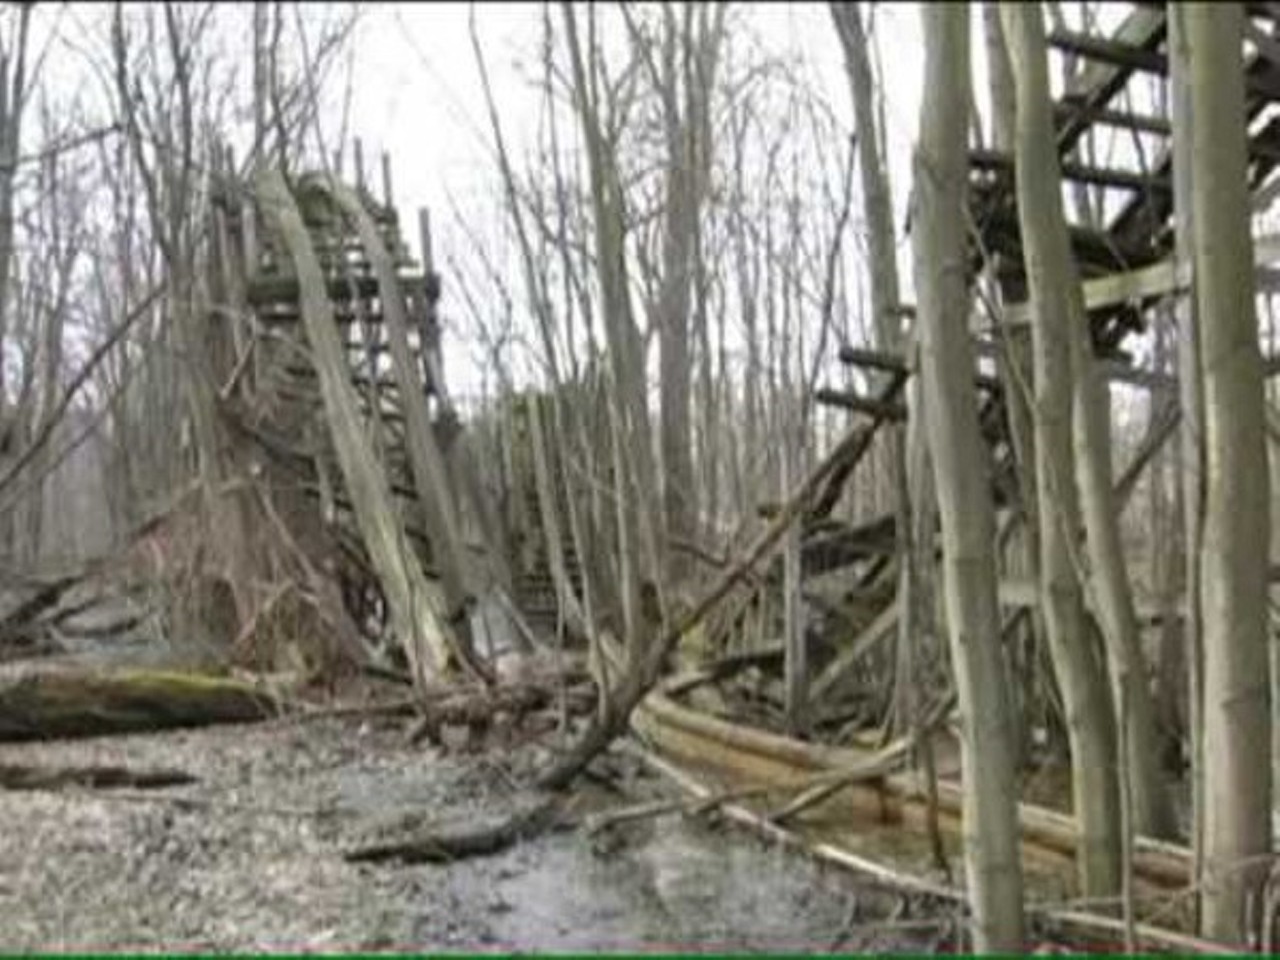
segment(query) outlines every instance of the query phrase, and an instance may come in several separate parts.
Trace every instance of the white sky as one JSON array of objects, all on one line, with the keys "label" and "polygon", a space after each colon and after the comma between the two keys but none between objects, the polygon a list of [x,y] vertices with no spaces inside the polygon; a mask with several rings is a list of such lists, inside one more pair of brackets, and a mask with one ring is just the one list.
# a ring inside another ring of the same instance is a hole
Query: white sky
[{"label": "white sky", "polygon": [[[474,14],[506,136],[518,163],[522,146],[533,142],[541,104],[530,75],[538,70],[543,14],[542,3],[430,3],[367,4],[356,40],[350,132],[364,141],[366,169],[376,174],[381,151],[390,153],[396,198],[408,242],[416,250],[417,209],[424,205],[432,211],[438,264],[445,278],[445,324],[464,310],[447,268],[448,255],[466,256],[467,246],[454,224],[453,204],[465,213],[469,227],[501,252],[508,230],[479,75],[472,48],[469,19]],[[752,45],[774,58],[801,61],[816,100],[827,103],[846,131],[853,127],[843,60],[826,3],[740,3],[736,9],[734,43]],[[895,222],[901,230],[909,187],[910,151],[918,120],[923,66],[918,4],[878,3],[874,13],[875,33],[881,50]],[[88,27],[107,7],[73,4],[38,8],[38,18],[69,37],[68,47],[54,55],[53,69],[78,71],[86,88],[100,87],[106,51],[94,50],[91,34],[102,40],[101,26]],[[469,325],[454,323],[448,328],[445,343],[451,389],[464,394],[476,389],[475,352],[463,339]],[[986,87],[984,51],[978,6],[973,5],[973,86],[982,109]],[[909,296],[911,273],[906,255],[909,244],[901,241],[903,291]],[[99,59],[98,82],[85,79],[87,58]],[[855,194],[853,229],[860,227],[860,201]],[[244,35],[228,37],[229,50],[247,42]],[[63,52],[81,60],[79,71],[60,57]],[[337,118],[328,117],[327,136],[337,134]],[[324,13],[319,7],[302,7],[303,17]],[[341,84],[343,71],[336,71],[330,83]],[[328,95],[334,103],[341,95],[331,87]],[[518,278],[513,274],[511,287],[520,290]],[[843,154],[845,143],[831,145]]]}]

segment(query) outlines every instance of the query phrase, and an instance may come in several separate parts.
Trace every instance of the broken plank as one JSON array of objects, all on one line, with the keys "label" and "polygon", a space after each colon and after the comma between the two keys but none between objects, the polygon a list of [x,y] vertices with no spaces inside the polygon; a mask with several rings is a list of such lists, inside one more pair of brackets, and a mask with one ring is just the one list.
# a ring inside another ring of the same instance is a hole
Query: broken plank
[{"label": "broken plank", "polygon": [[[1090,312],[1121,305],[1153,300],[1165,296],[1187,292],[1191,288],[1186,277],[1178,277],[1172,260],[1164,260],[1136,270],[1108,275],[1087,281],[1083,285],[1086,309]],[[1253,239],[1255,266],[1265,282],[1268,267],[1280,260],[1280,234],[1266,234]],[[1005,322],[1011,324],[1024,324],[1029,322],[1029,303],[1005,304],[1004,310]]]},{"label": "broken plank", "polygon": [[854,640],[849,647],[840,653],[824,670],[813,685],[812,696],[815,703],[821,701],[845,677],[855,664],[882,640],[897,623],[898,615],[898,602],[895,597],[879,614]]}]

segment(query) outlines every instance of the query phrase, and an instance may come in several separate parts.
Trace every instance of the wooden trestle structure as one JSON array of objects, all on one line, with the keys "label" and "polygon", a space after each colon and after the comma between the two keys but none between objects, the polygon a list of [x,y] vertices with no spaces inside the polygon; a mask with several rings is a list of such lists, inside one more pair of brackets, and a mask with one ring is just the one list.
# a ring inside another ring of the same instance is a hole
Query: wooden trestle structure
[{"label": "wooden trestle structure", "polygon": [[[381,299],[399,295],[407,306],[409,351],[426,399],[435,402],[436,443],[447,450],[459,426],[448,402],[442,372],[439,317],[437,311],[442,281],[429,262],[420,266],[410,258],[395,208],[360,187],[355,192],[393,259],[395,291],[383,291],[363,241],[350,222],[334,216],[323,204],[298,204],[324,277],[328,294],[364,427],[385,464],[393,495],[410,505],[405,528],[422,561],[432,565],[429,540],[419,518],[414,517],[416,498],[406,441],[405,388],[388,367],[389,346]],[[279,344],[257,370],[259,390],[269,398],[265,405],[283,420],[308,417],[319,412],[322,403],[318,372],[304,330],[299,281],[286,253],[276,241],[264,240],[259,249],[247,252],[257,263],[247,287],[247,303],[265,336]],[[330,445],[324,442],[321,476],[305,490],[314,499],[324,498],[336,521],[357,539],[352,505]],[[423,249],[431,250],[426,219],[421,224]]]},{"label": "wooden trestle structure", "polygon": [[[525,577],[535,582],[540,616],[556,599],[546,551],[532,553],[523,569],[499,571],[493,565],[520,565],[485,503],[466,499],[480,484],[456,451],[459,426],[444,391],[436,307],[441,285],[428,260],[421,270],[406,255],[392,203],[322,178],[301,178],[288,192],[282,182],[256,192],[257,208],[293,205],[306,237],[239,224],[249,276],[247,295],[263,347],[254,362],[258,388],[268,400],[240,424],[293,471],[322,515],[364,567],[378,567],[369,521],[354,502],[352,464],[342,456],[334,419],[341,393],[358,410],[358,435],[384,467],[397,534],[412,543],[427,570],[462,578],[434,600],[434,616],[456,626],[480,579]],[[1095,352],[1109,379],[1164,393],[1170,402],[1116,482],[1124,495],[1178,422],[1173,375],[1139,365],[1126,349],[1128,339],[1146,328],[1149,312],[1187,292],[1174,260],[1173,143],[1168,119],[1134,112],[1126,92],[1139,78],[1168,75],[1168,25],[1164,4],[1129,4],[1117,29],[1106,35],[1055,29],[1048,36],[1051,48],[1084,64],[1053,106],[1064,186],[1088,188],[1100,218],[1070,226],[1072,248],[1082,281]],[[824,703],[808,742],[742,722],[742,698],[714,685],[779,660],[778,644],[752,650],[733,640],[772,577],[748,578],[725,599],[723,614],[705,625],[709,648],[732,649],[732,663],[671,680],[642,704],[633,725],[653,747],[725,780],[783,787],[816,772],[845,768],[876,752],[860,740],[854,727],[879,722],[856,704]],[[892,515],[854,524],[836,518],[842,494],[883,427],[906,419],[905,388],[916,369],[914,358],[846,345],[839,356],[871,389],[824,388],[815,399],[848,412],[859,432],[803,511],[801,574],[812,581],[836,572],[856,603],[839,611],[849,627],[844,642],[816,659],[811,695],[834,701],[850,696],[848,680],[896,623],[896,601],[883,576],[897,548]],[[974,371],[997,504],[1015,514],[1019,496],[1007,380],[1002,372],[1011,341],[1026,332],[1026,286],[1010,156],[980,148],[971,154],[972,272],[994,279],[1000,305],[988,311],[975,335],[980,367]],[[1274,4],[1251,4],[1246,62],[1251,187],[1260,195],[1274,193],[1280,148],[1280,13]],[[920,786],[909,776],[874,770],[842,794],[859,812],[922,827]],[[1036,807],[1023,807],[1027,858],[1071,856],[1076,838],[1070,819]],[[1186,850],[1143,840],[1135,866],[1141,882],[1155,888],[1179,887],[1189,876]],[[1101,166],[1084,158],[1083,144],[1105,142],[1105,131],[1145,139],[1137,167]],[[444,470],[416,478],[412,403],[429,412],[429,446]],[[506,492],[534,528],[555,498],[537,494],[527,477]],[[450,557],[441,516],[469,516],[468,543],[482,540],[481,562],[470,548]],[[315,358],[327,323],[337,329],[343,384]],[[958,830],[959,793],[944,764],[940,800],[946,829]],[[1013,583],[1002,585],[1002,604],[1015,609],[1036,603],[1035,590]],[[1254,244],[1260,266],[1280,257],[1280,240],[1265,237]],[[307,289],[302,267],[311,256],[324,290]]]},{"label": "wooden trestle structure", "polygon": [[[1072,250],[1083,285],[1095,354],[1107,380],[1157,392],[1173,401],[1174,375],[1135,363],[1125,340],[1148,329],[1151,310],[1188,292],[1174,259],[1173,143],[1169,119],[1124,109],[1130,85],[1145,77],[1168,77],[1168,24],[1165,4],[1131,3],[1115,32],[1104,36],[1057,27],[1046,35],[1050,48],[1085,65],[1053,104],[1064,189],[1089,188],[1105,222],[1069,226]],[[976,324],[975,351],[982,365],[974,377],[980,391],[980,424],[990,449],[997,505],[1017,498],[1014,456],[1004,379],[995,372],[1007,358],[1008,341],[1027,332],[1026,281],[1019,230],[1012,156],[989,149],[973,149],[970,154],[970,208],[975,235],[971,265],[974,277],[985,271],[995,279],[1002,305],[987,309]],[[1273,4],[1250,4],[1245,62],[1251,189],[1266,203],[1280,188],[1274,174],[1280,157],[1280,53],[1280,8]],[[874,386],[870,393],[828,387],[818,391],[815,400],[860,417],[869,432],[907,417],[901,394],[913,367],[911,358],[847,346],[840,351],[840,361],[862,372]],[[843,545],[827,553],[831,563],[893,549],[892,516],[825,534],[823,543]],[[1101,167],[1080,161],[1081,146],[1091,138],[1103,143],[1103,130],[1145,136],[1156,142],[1149,158],[1141,150],[1136,166]],[[1169,402],[1167,416],[1156,418],[1152,431],[1115,479],[1120,493],[1127,496],[1156,449],[1171,435],[1177,420],[1176,404]],[[1254,241],[1260,291],[1275,286],[1271,264],[1280,260],[1280,236],[1263,236]],[[1280,356],[1266,359],[1268,375],[1280,372]]]},{"label": "wooden trestle structure", "polygon": [[[1120,24],[1107,35],[1054,28],[1047,37],[1050,48],[1082,65],[1053,104],[1064,189],[1086,188],[1100,217],[1089,223],[1069,223],[1070,242],[1083,287],[1095,356],[1108,381],[1153,391],[1152,424],[1128,462],[1120,464],[1114,481],[1122,502],[1178,423],[1176,375],[1139,364],[1128,348],[1130,339],[1146,330],[1153,310],[1172,306],[1189,294],[1186,273],[1175,264],[1172,130],[1168,118],[1133,112],[1128,91],[1144,78],[1168,76],[1166,4],[1119,4]],[[892,514],[853,523],[837,520],[833,508],[884,426],[906,421],[905,388],[917,369],[913,357],[846,345],[838,355],[864,386],[857,390],[829,386],[817,391],[815,401],[847,412],[861,436],[806,512],[802,572],[806,580],[832,573],[866,601],[856,608],[847,641],[817,661],[809,690],[814,715],[842,720],[859,715],[856,706],[835,702],[857,684],[846,684],[895,627],[897,612],[891,583],[869,590],[897,551]],[[853,770],[885,754],[874,745],[879,719],[863,710],[861,733],[847,723],[814,730],[804,739],[788,736],[779,727],[776,703],[772,721],[741,722],[743,704],[760,694],[759,674],[734,686],[726,680],[783,655],[777,643],[755,652],[739,650],[719,667],[674,678],[644,704],[637,724],[651,744],[717,785],[792,785],[817,771]],[[988,149],[974,149],[970,156],[970,208],[973,224],[971,276],[995,281],[977,304],[981,319],[974,324],[981,430],[989,446],[994,499],[1006,522],[1017,513],[1019,497],[1006,371],[1011,341],[1028,336],[1027,293],[1011,156]],[[1280,110],[1280,5],[1250,3],[1245,60],[1251,188],[1261,208],[1280,192]],[[924,787],[912,775],[872,773],[810,814],[814,842],[831,844],[830,825],[883,820],[922,834],[926,828]],[[1022,810],[1024,854],[1032,874],[1043,859],[1073,855],[1076,831],[1069,817],[1024,803]],[[1136,877],[1147,891],[1180,888],[1190,882],[1190,853],[1184,848],[1142,839],[1135,863]],[[1106,133],[1145,138],[1135,166],[1102,166],[1083,158],[1085,143],[1105,143]],[[959,828],[958,770],[943,763],[938,797],[943,829],[954,837]],[[1038,602],[1034,584],[1002,582],[999,600],[1010,616]],[[1280,259],[1280,237],[1255,238],[1259,291],[1274,283],[1269,265]],[[752,799],[747,816],[769,817],[770,806]],[[1268,376],[1280,372],[1280,357],[1265,360]],[[1177,924],[1173,914],[1164,914],[1162,925]],[[925,704],[926,712],[948,705]]]}]

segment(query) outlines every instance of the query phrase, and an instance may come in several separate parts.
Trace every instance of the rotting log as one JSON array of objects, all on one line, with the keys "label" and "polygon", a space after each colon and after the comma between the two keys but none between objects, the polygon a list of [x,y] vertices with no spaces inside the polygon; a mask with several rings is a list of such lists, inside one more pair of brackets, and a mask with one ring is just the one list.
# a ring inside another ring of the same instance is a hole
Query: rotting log
[{"label": "rotting log", "polygon": [[279,703],[272,694],[248,682],[207,674],[144,670],[93,672],[80,669],[56,668],[15,671],[0,679],[0,742],[73,738],[263,720],[279,714]]}]

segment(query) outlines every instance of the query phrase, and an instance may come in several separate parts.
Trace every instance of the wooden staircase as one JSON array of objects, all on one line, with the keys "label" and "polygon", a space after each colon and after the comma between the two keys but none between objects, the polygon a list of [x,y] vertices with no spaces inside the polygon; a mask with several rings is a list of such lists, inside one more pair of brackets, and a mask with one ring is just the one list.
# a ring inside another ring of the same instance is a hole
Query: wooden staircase
[{"label": "wooden staircase", "polygon": [[[533,476],[529,476],[521,488],[523,512],[527,520],[529,535],[529,548],[515,579],[515,601],[529,625],[540,638],[550,640],[554,638],[560,625],[560,614],[556,588],[546,537],[541,535],[542,525],[542,510]],[[563,533],[563,561],[566,575],[572,589],[578,597],[582,597],[583,573],[576,547],[564,521],[567,515],[562,493],[557,498]]]}]

